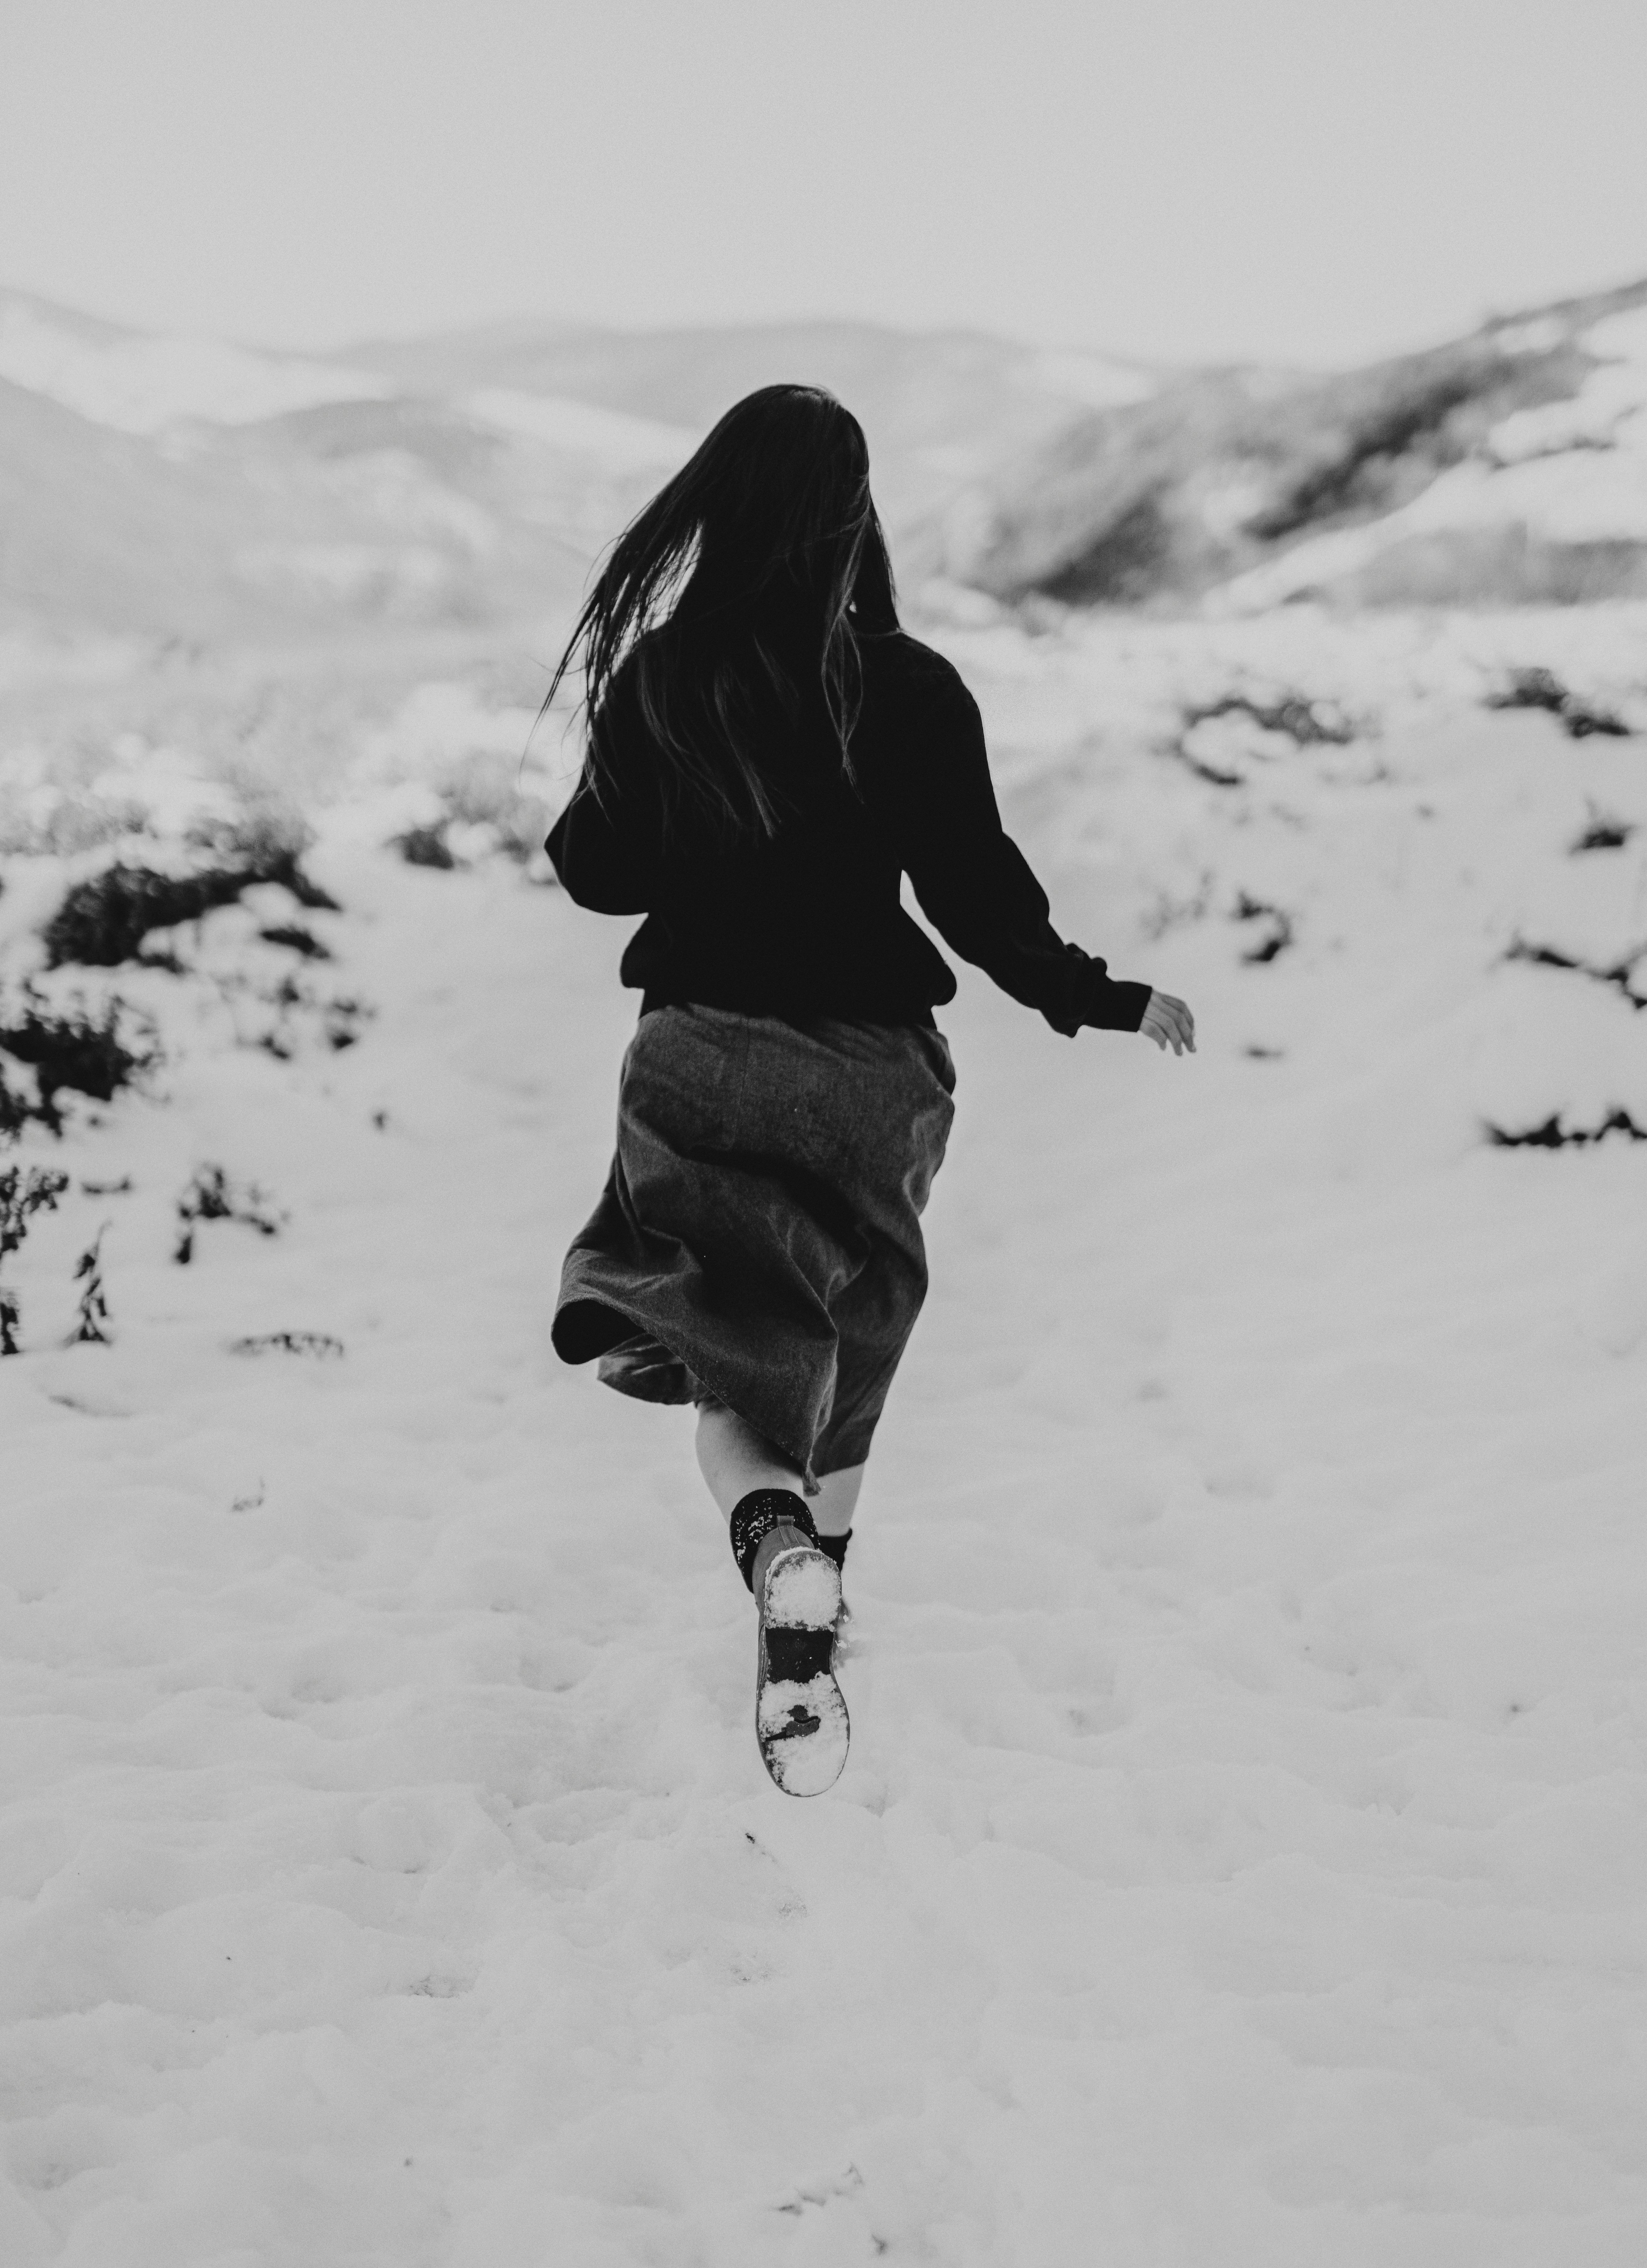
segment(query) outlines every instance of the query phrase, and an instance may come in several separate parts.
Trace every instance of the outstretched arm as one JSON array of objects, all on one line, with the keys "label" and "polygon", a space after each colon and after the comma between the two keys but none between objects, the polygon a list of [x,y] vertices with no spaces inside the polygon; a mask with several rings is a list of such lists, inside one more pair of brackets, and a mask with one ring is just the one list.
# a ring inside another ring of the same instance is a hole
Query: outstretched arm
[{"label": "outstretched arm", "polygon": [[991,778],[979,711],[958,679],[946,672],[911,718],[903,748],[905,789],[898,815],[904,862],[921,907],[946,939],[1013,997],[1038,1010],[1057,1030],[1070,1035],[1083,1027],[1133,1031],[1141,1028],[1153,996],[1148,984],[1112,979],[1104,961],[1062,939],[1050,922],[1048,900],[1018,847],[1003,829]]}]

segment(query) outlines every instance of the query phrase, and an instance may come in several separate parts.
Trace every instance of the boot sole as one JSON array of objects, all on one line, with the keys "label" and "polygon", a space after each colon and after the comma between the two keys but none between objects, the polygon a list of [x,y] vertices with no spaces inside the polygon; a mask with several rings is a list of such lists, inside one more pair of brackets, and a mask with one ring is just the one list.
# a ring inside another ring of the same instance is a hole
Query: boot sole
[{"label": "boot sole", "polygon": [[789,1796],[804,1797],[823,1793],[838,1780],[846,1758],[851,1730],[846,1704],[833,1674],[834,1642],[841,1601],[839,1572],[827,1556],[808,1548],[780,1552],[766,1571],[760,1606],[756,1730],[764,1764],[775,1786]]}]

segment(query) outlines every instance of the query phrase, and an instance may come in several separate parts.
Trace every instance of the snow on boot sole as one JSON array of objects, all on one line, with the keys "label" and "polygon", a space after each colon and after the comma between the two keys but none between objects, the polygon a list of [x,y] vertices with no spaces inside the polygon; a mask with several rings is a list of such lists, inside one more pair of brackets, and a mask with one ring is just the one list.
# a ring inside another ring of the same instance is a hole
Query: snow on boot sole
[{"label": "snow on boot sole", "polygon": [[779,1552],[765,1572],[760,1603],[756,1730],[763,1760],[774,1784],[787,1794],[801,1797],[822,1793],[835,1783],[844,1767],[849,1742],[849,1719],[832,1668],[836,1623],[840,1609],[840,1572],[827,1556],[806,1546]]}]

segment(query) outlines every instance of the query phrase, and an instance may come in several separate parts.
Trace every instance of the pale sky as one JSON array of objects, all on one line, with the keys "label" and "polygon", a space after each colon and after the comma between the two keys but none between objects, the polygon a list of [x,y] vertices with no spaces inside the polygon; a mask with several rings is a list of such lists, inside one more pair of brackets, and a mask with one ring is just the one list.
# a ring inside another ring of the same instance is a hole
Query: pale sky
[{"label": "pale sky", "polygon": [[0,279],[120,320],[309,348],[521,313],[643,325],[818,314],[969,327],[1162,357],[1355,358],[1449,335],[1487,313],[1647,274],[1647,0],[0,0]]}]

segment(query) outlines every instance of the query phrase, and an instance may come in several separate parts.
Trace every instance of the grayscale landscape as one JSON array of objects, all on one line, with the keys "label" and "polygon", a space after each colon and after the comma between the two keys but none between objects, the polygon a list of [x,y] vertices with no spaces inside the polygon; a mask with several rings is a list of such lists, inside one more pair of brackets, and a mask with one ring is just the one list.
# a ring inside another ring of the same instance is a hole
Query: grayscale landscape
[{"label": "grayscale landscape", "polygon": [[[634,330],[521,322],[300,357],[124,328],[21,293],[0,294],[0,1658],[9,1730],[0,1911],[13,2121],[0,2196],[5,2268],[353,2264],[1211,2264],[1327,2268],[1636,2268],[1647,2219],[1643,2155],[1641,1419],[1647,1322],[1647,284],[1507,312],[1455,340],[1357,368],[1190,367],[862,323]],[[551,1354],[555,1273],[607,1170],[617,1072],[639,1005],[615,974],[629,926],[572,907],[541,848],[580,761],[571,698],[538,711],[596,555],[739,394],[778,378],[831,386],[866,426],[909,627],[955,660],[982,705],[1002,806],[1069,938],[1194,1004],[1194,1062],[1102,1032],[1065,1041],[964,968],[949,1033],[963,1111],[926,1220],[934,1287],[879,1435],[850,1561],[852,1759],[828,1799],[787,1804],[763,1779],[751,1741],[752,1626],[678,1409],[636,1410]]]}]

